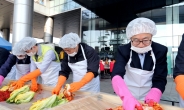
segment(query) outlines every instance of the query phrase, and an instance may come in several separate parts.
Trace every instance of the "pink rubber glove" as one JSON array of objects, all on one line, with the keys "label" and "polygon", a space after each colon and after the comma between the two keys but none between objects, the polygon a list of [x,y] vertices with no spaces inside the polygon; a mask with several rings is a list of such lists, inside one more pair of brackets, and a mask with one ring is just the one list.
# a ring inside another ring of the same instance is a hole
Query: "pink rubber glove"
[{"label": "pink rubber glove", "polygon": [[[123,108],[126,110],[135,110],[135,108],[141,108],[142,108],[140,104],[132,95],[128,89],[124,81],[121,77],[122,76],[117,75],[113,77],[112,80],[112,85],[115,92],[121,99],[123,102]],[[138,109],[140,110],[142,109]]]},{"label": "pink rubber glove", "polygon": [[0,75],[0,87],[4,79],[4,77]]},{"label": "pink rubber glove", "polygon": [[145,103],[150,104],[148,103],[153,103],[154,102],[159,103],[160,101],[161,95],[162,97],[162,92],[157,88],[152,88],[148,93],[145,98]]}]

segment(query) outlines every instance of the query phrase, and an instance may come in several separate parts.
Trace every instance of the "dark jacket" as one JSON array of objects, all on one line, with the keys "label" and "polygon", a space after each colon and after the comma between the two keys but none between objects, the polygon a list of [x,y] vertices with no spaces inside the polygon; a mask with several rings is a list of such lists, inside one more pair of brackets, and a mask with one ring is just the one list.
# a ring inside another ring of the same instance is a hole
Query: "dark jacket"
[{"label": "dark jacket", "polygon": [[[167,74],[167,47],[164,46],[154,42],[153,41],[151,46],[156,59],[156,63],[154,72],[152,80],[152,88],[157,88],[164,92],[166,83],[167,83],[167,78],[166,80]],[[119,46],[118,48],[116,60],[112,74],[112,77],[116,76],[114,75],[119,75],[123,78],[126,72],[125,67],[128,62],[128,61],[130,57],[131,43],[129,43],[123,46]],[[143,68],[141,66],[140,60],[138,55],[139,54],[134,51],[132,51],[132,61],[130,64],[130,66],[136,68],[145,70],[150,71],[151,71],[153,67],[153,61],[151,55],[151,51],[150,51],[147,53],[146,53],[144,61]]]},{"label": "dark jacket", "polygon": [[7,59],[10,53],[9,51],[4,48],[0,47],[0,68],[2,66]]},{"label": "dark jacket", "polygon": [[182,36],[182,40],[179,46],[177,55],[175,61],[175,66],[173,76],[174,78],[179,75],[184,75],[184,33]]},{"label": "dark jacket", "polygon": [[59,75],[62,75],[66,77],[67,79],[69,76],[69,74],[71,70],[69,66],[68,67],[68,62],[72,63],[77,63],[75,62],[83,61],[84,59],[81,48],[81,46],[80,46],[81,44],[84,50],[85,56],[86,54],[87,64],[87,72],[93,72],[93,73],[95,77],[98,76],[99,62],[100,60],[98,55],[94,49],[86,44],[82,43],[80,43],[79,46],[77,54],[73,57],[69,57],[70,60],[68,61],[68,56],[65,52],[64,58],[61,65],[61,72],[60,70]]},{"label": "dark jacket", "polygon": [[6,77],[11,70],[14,65],[17,64],[30,64],[30,57],[28,56],[26,56],[26,58],[22,60],[17,59],[17,57],[15,55],[11,54],[8,56],[8,58],[2,66],[1,65],[0,71],[0,75],[3,75],[1,76]]}]

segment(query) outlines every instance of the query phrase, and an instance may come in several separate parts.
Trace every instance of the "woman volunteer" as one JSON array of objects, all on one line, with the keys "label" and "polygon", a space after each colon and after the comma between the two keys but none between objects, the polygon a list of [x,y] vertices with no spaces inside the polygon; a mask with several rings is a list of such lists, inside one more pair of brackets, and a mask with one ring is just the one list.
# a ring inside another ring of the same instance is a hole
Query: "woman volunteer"
[{"label": "woman volunteer", "polygon": [[[19,44],[17,45],[15,45],[12,50],[12,53],[14,54],[10,54],[8,58],[5,63],[4,63],[0,69],[0,74],[2,75],[8,79],[14,80],[15,79],[17,80],[24,75],[30,72],[30,57],[25,54],[27,53],[20,51]],[[13,68],[11,67],[15,66],[15,71],[12,71]]]},{"label": "woman volunteer", "polygon": [[167,60],[166,56],[167,52],[167,47],[164,46],[159,44],[152,41],[152,36],[154,36],[157,32],[155,23],[151,20],[146,18],[136,18],[129,23],[126,29],[126,32],[127,38],[131,40],[131,42],[125,45],[119,47],[117,51],[117,55],[116,60],[112,74],[112,85],[115,92],[121,99],[123,102],[123,106],[125,110],[134,110],[134,108],[138,108],[138,110],[141,110],[142,108],[138,100],[142,100],[149,104],[149,103],[154,102],[159,102],[162,94],[164,92],[166,83],[167,83],[166,77],[167,75],[167,64],[166,60]]},{"label": "woman volunteer", "polygon": [[62,86],[66,80],[69,77],[70,69],[73,73],[73,83],[70,84],[70,92],[74,92],[80,89],[81,90],[86,90],[90,91],[99,92],[100,90],[100,83],[98,74],[99,62],[99,58],[97,54],[94,49],[86,44],[82,43],[80,43],[81,41],[78,35],[74,33],[70,33],[65,35],[60,39],[59,46],[66,52],[64,56],[64,58],[61,65],[62,70],[60,71],[57,86],[53,89],[52,93],[55,94],[59,94],[59,92]]}]

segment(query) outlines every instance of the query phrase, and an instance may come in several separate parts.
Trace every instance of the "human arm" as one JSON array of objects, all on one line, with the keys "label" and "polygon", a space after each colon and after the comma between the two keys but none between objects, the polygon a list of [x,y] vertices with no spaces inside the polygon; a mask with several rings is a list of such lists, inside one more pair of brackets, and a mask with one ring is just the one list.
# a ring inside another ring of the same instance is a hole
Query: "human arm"
[{"label": "human arm", "polygon": [[85,55],[87,60],[87,71],[86,73],[80,81],[71,83],[70,86],[70,90],[68,91],[73,92],[74,92],[78,90],[85,85],[90,82],[93,78],[98,76],[98,72],[99,64],[100,60],[97,54],[93,48],[87,45],[82,43],[83,44],[81,44],[84,50]]},{"label": "human arm", "polygon": [[11,70],[12,68],[16,63],[16,59],[17,60],[16,56],[12,54],[10,54],[8,58],[5,62],[1,67],[0,70],[0,75],[4,77],[4,79]]},{"label": "human arm", "polygon": [[8,56],[8,58],[2,66],[1,65],[0,72],[0,85],[1,85],[4,79],[8,74],[10,72],[12,68],[16,63],[16,58],[17,60],[16,56],[15,56],[11,54]]},{"label": "human arm", "polygon": [[130,53],[130,50],[127,48],[131,48],[127,45],[125,46],[119,46],[117,52],[116,60],[112,74],[112,83],[113,89],[115,92],[121,99],[122,100],[124,109],[130,110],[134,110],[135,107],[139,108],[140,106],[140,109],[138,110],[141,110],[141,107],[139,103],[133,96],[130,91],[129,91],[127,86],[123,79],[126,71],[125,68],[126,65],[128,61],[130,54],[126,54],[126,53]]},{"label": "human arm", "polygon": [[[36,66],[35,62],[31,59],[31,67],[32,71],[29,73],[20,78],[17,82],[13,84],[14,88],[17,88],[15,89],[22,87],[24,84],[26,82],[35,78],[36,78],[41,75],[41,73],[45,72],[53,60],[55,60],[54,58],[56,57],[52,55],[54,54],[55,55],[53,51],[51,50],[49,50],[44,56],[43,60],[39,67],[40,68],[35,69],[36,67]],[[36,70],[33,70],[34,69]]]},{"label": "human arm", "polygon": [[0,67],[3,65],[9,56],[10,52],[9,54],[9,51],[4,48],[0,47]]},{"label": "human arm", "polygon": [[123,102],[123,108],[126,110],[135,110],[136,107],[137,109],[138,110],[143,110],[139,102],[133,97],[131,93],[128,89],[128,88],[125,83],[122,77],[118,75],[117,75],[113,77],[112,80],[112,85],[113,89],[118,96],[120,97]]},{"label": "human arm", "polygon": [[71,71],[70,67],[68,65],[68,56],[65,52],[64,55],[64,57],[62,62],[61,65],[61,71],[59,71],[59,77],[61,75],[65,77],[66,77],[67,80]]},{"label": "human arm", "polygon": [[98,71],[99,67],[100,59],[98,55],[95,50],[91,47],[87,45],[83,45],[85,44],[81,45],[83,46],[84,50],[87,60],[87,73],[90,72],[91,72],[95,75],[93,76],[96,77],[98,76]]},{"label": "human arm", "polygon": [[68,57],[66,53],[65,52],[64,58],[61,64],[61,68],[62,68],[60,72],[59,71],[59,76],[58,81],[56,87],[52,90],[52,94],[59,94],[60,91],[63,85],[68,78],[70,73],[70,69],[68,65]]},{"label": "human arm", "polygon": [[30,72],[31,72],[37,69],[36,65],[31,56],[30,58],[30,62],[31,60],[30,65]]},{"label": "human arm", "polygon": [[119,46],[117,50],[116,63],[115,61],[114,66],[111,76],[112,78],[117,75],[121,76],[123,79],[126,71],[125,68],[125,67],[129,59],[130,54],[126,54],[126,53],[130,53],[130,52],[129,48],[128,50],[124,49],[126,48],[122,46]]},{"label": "human arm", "polygon": [[175,66],[173,76],[174,80],[176,84],[176,90],[182,98],[184,101],[184,35],[183,33],[182,40],[179,46],[177,55],[175,61]]},{"label": "human arm", "polygon": [[48,68],[52,62],[56,60],[56,56],[53,50],[49,50],[49,52],[48,50],[44,56],[43,60],[39,67],[36,67],[42,72],[40,73],[44,73]]},{"label": "human arm", "polygon": [[155,68],[152,80],[152,86],[150,90],[146,96],[145,98],[145,102],[148,103],[151,101],[151,102],[155,102],[159,103],[163,92],[164,92],[167,81],[167,49],[168,48],[164,47],[156,54],[155,55],[156,57],[156,61]]}]

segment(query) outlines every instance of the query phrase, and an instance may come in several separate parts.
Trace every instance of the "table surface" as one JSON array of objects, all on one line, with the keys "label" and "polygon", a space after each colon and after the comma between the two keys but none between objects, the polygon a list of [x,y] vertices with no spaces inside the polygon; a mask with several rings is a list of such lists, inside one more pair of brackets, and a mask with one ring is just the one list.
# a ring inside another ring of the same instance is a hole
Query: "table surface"
[{"label": "table surface", "polygon": [[[52,108],[50,109],[53,110],[60,110],[64,108],[66,110],[104,110],[110,108],[114,108],[122,105],[122,101],[121,100],[118,96],[106,93],[101,92],[97,93],[86,92],[82,91],[78,91],[74,93],[75,95],[75,99],[68,103]],[[43,90],[43,94],[37,94],[40,96],[28,103],[16,105],[17,104],[9,104],[5,102],[0,102],[0,110],[19,110],[21,109],[28,110],[28,109],[32,104],[34,102],[37,100],[40,100],[40,98],[48,97],[52,95],[51,92],[51,90],[54,88],[52,87],[42,85]],[[160,104],[163,108],[165,110],[184,110],[183,108],[180,108],[175,106]],[[3,84],[4,85],[8,84],[9,81],[4,81]],[[0,88],[2,87],[1,85]]]}]

